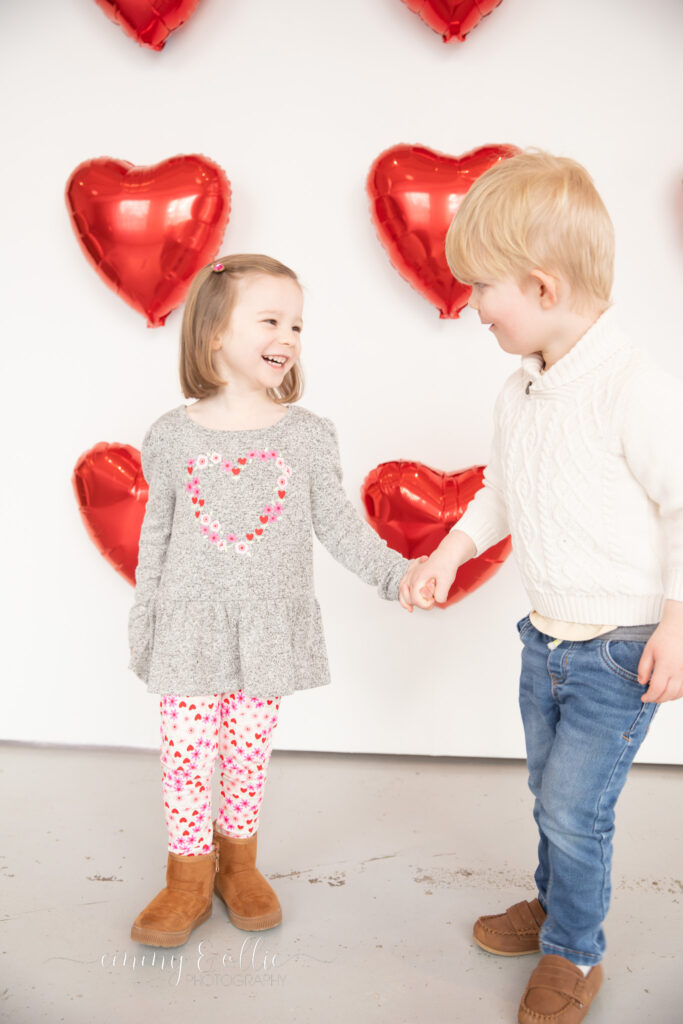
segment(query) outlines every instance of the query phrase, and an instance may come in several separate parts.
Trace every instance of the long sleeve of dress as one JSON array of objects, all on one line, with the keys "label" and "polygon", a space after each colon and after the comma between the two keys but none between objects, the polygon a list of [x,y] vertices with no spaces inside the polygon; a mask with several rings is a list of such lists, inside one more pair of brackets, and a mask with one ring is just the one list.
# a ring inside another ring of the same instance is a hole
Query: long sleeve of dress
[{"label": "long sleeve of dress", "polygon": [[170,536],[175,504],[175,490],[165,454],[158,440],[155,425],[151,426],[145,436],[141,450],[141,461],[143,474],[148,485],[148,496],[140,536],[136,579],[135,600],[129,614],[128,627],[129,645],[132,649],[134,658],[140,654],[140,648],[149,637],[149,606],[157,590],[162,571]]},{"label": "long sleeve of dress", "polygon": [[397,600],[400,581],[412,563],[388,547],[368,523],[363,520],[350,502],[343,487],[341,463],[336,428],[329,419],[321,418],[319,440],[314,453],[311,482],[311,513],[315,534],[336,560],[368,584],[377,586],[380,597],[389,600]]},{"label": "long sleeve of dress", "polygon": [[453,528],[467,534],[475,544],[477,557],[509,534],[508,518],[503,491],[502,469],[500,463],[500,442],[503,393],[501,391],[496,402],[494,412],[494,432],[490,457],[483,476],[484,484],[477,493],[460,519]]}]

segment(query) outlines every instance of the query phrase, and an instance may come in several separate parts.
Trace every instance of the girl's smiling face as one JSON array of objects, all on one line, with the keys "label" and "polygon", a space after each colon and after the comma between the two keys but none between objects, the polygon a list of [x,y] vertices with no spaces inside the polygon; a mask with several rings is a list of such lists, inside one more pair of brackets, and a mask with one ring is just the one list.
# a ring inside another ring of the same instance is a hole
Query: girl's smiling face
[{"label": "girl's smiling face", "polygon": [[301,348],[303,293],[298,283],[288,277],[257,273],[251,273],[237,282],[237,297],[227,326],[212,343],[214,364],[218,373],[230,385],[248,391],[278,388],[299,357]]}]

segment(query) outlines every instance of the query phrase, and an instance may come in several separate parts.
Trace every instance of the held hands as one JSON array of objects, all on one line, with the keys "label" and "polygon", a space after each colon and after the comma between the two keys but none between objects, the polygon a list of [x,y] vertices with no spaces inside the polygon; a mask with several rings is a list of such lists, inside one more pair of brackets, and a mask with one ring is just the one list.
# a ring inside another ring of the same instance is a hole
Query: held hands
[{"label": "held hands", "polygon": [[429,558],[422,556],[415,562],[402,579],[399,589],[399,600],[402,607],[409,612],[413,612],[413,604],[424,610],[430,610],[436,602],[445,601],[457,571],[457,565],[453,565],[452,559],[447,558],[437,550]]},{"label": "held hands", "polygon": [[683,697],[683,602],[667,600],[661,622],[646,644],[639,664],[638,675],[640,684],[648,688],[640,700],[647,702],[661,703]]},{"label": "held hands", "polygon": [[459,567],[476,554],[476,546],[472,539],[462,531],[454,528],[450,532],[429,557],[421,556],[411,567],[402,579],[399,589],[399,601],[405,610],[413,612],[413,604],[427,611],[436,604],[445,602]]},{"label": "held hands", "polygon": [[[423,565],[429,561],[429,557],[423,555],[413,562],[410,568],[402,578],[399,588],[399,602],[404,609],[409,612],[413,612],[413,603],[424,609],[430,609],[434,603],[433,596],[433,580],[426,581],[420,590],[416,592],[415,583],[417,571],[422,569]],[[420,576],[425,576],[423,571]]]}]

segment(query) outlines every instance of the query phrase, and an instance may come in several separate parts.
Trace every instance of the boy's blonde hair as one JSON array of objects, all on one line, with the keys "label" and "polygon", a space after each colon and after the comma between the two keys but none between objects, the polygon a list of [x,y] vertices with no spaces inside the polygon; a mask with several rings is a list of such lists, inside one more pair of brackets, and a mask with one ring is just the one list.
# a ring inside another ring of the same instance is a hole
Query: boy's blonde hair
[{"label": "boy's blonde hair", "polygon": [[[218,374],[213,365],[211,343],[227,326],[237,298],[237,282],[250,274],[262,274],[288,277],[299,283],[297,276],[291,269],[273,258],[258,254],[237,254],[217,258],[198,272],[190,287],[186,301],[181,328],[179,372],[183,395],[188,398],[202,398],[215,392],[227,383]],[[303,374],[298,360],[285,376],[279,388],[268,388],[267,393],[275,401],[282,404],[298,401],[303,393]],[[212,267],[221,265],[223,269],[217,273]]]},{"label": "boy's blonde hair", "polygon": [[577,308],[610,303],[614,269],[614,230],[612,222],[589,174],[579,162],[538,150],[530,149],[497,163],[472,184],[455,215],[446,237],[446,257],[453,276],[465,284],[512,276],[520,283],[533,268],[560,275],[570,284],[572,307]]}]

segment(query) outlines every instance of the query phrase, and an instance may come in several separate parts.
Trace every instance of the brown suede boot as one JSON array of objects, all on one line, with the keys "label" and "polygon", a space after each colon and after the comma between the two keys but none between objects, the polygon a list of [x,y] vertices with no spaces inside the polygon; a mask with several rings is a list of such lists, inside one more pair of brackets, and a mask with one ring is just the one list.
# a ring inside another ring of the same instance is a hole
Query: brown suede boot
[{"label": "brown suede boot", "polygon": [[218,868],[215,878],[215,890],[225,903],[232,923],[240,929],[251,931],[270,929],[282,921],[282,911],[276,894],[265,878],[255,867],[257,847],[257,834],[244,838],[225,836],[217,830],[214,821],[214,840],[218,847]]},{"label": "brown suede boot", "polygon": [[202,855],[178,855],[168,851],[166,885],[136,917],[131,930],[131,938],[141,943],[163,947],[173,947],[185,944],[192,930],[211,916],[214,880],[217,869],[217,849],[214,843],[212,852]]}]

